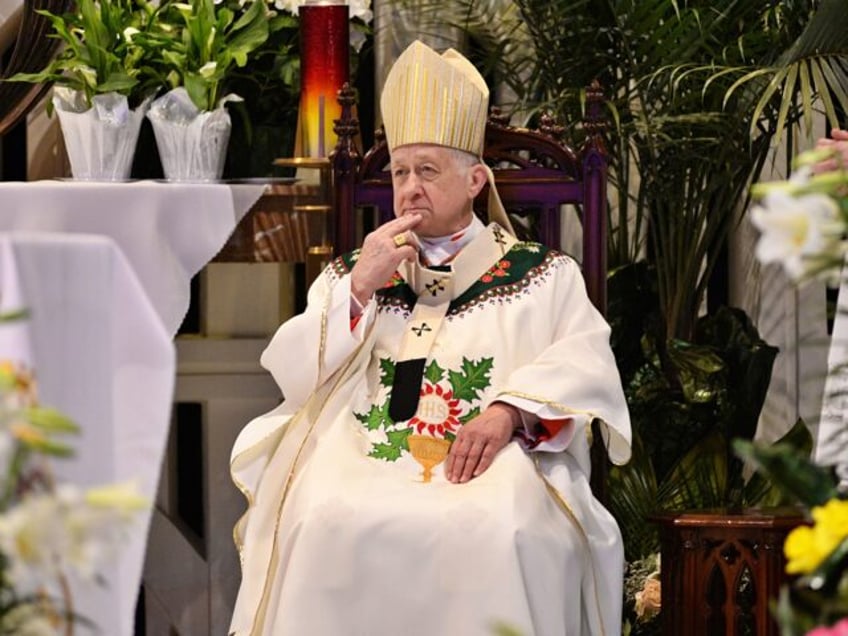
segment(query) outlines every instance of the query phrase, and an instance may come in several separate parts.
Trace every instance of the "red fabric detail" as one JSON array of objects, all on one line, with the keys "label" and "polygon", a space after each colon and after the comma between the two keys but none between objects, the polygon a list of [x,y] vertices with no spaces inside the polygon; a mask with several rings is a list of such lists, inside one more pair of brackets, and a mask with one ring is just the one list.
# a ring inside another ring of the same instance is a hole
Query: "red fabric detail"
[{"label": "red fabric detail", "polygon": [[559,418],[555,419],[540,419],[536,424],[532,433],[528,433],[523,428],[519,428],[514,435],[519,438],[527,449],[531,449],[535,448],[541,443],[550,440],[560,433],[565,426],[572,422],[572,418]]},{"label": "red fabric detail", "polygon": [[565,425],[571,421],[571,418],[561,418],[557,419],[540,419],[539,424],[544,430],[546,432],[538,434],[541,438],[543,435],[545,440],[553,438],[563,429]]},{"label": "red fabric detail", "polygon": [[360,314],[360,315],[350,319],[350,328],[351,332],[354,330],[358,323],[361,318],[362,314]]}]

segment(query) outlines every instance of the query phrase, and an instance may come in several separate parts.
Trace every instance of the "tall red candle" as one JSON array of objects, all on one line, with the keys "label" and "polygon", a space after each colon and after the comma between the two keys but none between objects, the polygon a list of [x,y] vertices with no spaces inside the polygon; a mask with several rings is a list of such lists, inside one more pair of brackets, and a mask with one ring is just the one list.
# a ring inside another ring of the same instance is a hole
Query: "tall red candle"
[{"label": "tall red candle", "polygon": [[336,137],[333,131],[333,121],[341,116],[341,108],[337,100],[337,92],[349,78],[349,8],[344,0],[309,0],[299,9],[301,36],[301,96],[300,107],[301,137],[300,141],[301,155],[308,157],[326,157],[336,144]]}]

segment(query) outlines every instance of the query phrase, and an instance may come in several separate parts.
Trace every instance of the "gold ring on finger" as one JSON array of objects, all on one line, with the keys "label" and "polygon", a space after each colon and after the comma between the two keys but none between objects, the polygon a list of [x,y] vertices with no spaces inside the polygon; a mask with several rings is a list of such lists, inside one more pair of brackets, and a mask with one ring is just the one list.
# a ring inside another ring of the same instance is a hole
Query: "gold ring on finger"
[{"label": "gold ring on finger", "polygon": [[408,243],[408,240],[405,234],[398,234],[393,237],[393,241],[397,248],[402,247]]}]

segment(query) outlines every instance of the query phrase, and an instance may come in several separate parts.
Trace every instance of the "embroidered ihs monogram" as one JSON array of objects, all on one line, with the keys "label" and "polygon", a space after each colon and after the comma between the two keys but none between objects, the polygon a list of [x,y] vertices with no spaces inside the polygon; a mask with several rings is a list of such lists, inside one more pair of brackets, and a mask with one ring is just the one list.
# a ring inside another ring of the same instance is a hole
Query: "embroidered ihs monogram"
[{"label": "embroidered ihs monogram", "polygon": [[373,458],[393,462],[409,451],[408,435],[423,435],[452,441],[461,426],[480,414],[479,403],[483,393],[491,384],[490,374],[493,367],[493,358],[482,358],[478,360],[463,358],[459,369],[444,369],[435,361],[431,361],[425,368],[419,404],[415,415],[407,422],[394,423],[389,414],[390,390],[394,383],[395,365],[389,358],[380,359],[380,381],[382,402],[372,404],[369,411],[353,414],[369,434],[372,445],[368,455]]}]

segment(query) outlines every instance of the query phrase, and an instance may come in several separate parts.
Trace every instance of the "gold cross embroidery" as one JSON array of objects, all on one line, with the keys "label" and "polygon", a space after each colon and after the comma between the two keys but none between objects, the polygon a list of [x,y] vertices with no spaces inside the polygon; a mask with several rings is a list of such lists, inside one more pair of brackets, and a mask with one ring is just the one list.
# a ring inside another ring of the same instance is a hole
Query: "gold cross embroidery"
[{"label": "gold cross embroidery", "polygon": [[431,295],[435,297],[439,292],[444,291],[445,287],[443,279],[435,279],[430,283],[425,285],[426,289]]}]

